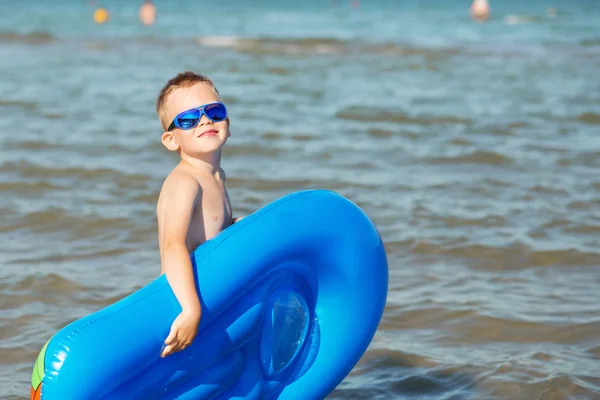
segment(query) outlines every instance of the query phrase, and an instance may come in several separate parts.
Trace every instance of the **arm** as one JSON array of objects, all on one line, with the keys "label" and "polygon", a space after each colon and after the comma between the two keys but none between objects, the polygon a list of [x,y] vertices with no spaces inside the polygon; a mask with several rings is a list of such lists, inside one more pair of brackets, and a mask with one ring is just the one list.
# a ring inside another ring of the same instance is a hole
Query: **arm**
[{"label": "arm", "polygon": [[170,177],[164,188],[164,201],[160,208],[162,214],[158,216],[162,224],[162,235],[160,235],[162,260],[162,267],[168,281],[176,297],[182,308],[182,312],[174,321],[169,335],[165,341],[166,346],[162,354],[163,357],[187,347],[192,341],[196,334],[201,315],[201,307],[196,289],[191,260],[186,244],[187,234],[193,211],[201,194],[201,189],[194,178],[181,174]]}]

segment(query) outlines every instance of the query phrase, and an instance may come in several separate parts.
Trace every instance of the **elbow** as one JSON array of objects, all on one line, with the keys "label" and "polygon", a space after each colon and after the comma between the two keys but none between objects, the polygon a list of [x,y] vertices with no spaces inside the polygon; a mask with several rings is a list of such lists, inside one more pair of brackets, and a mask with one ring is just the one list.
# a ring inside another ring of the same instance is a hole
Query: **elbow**
[{"label": "elbow", "polygon": [[165,253],[178,252],[185,251],[183,252],[187,253],[187,247],[185,241],[181,240],[172,240],[174,239],[165,241],[164,245],[163,246],[163,250]]}]

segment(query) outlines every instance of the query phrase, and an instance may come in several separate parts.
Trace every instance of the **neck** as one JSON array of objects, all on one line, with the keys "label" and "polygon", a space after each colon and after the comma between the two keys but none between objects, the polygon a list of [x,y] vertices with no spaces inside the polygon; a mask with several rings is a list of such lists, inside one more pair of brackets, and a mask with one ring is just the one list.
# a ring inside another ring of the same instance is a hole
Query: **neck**
[{"label": "neck", "polygon": [[221,154],[221,150],[211,153],[203,155],[200,157],[193,157],[184,153],[180,154],[182,162],[189,165],[200,172],[209,173],[212,175],[216,174],[220,170]]}]

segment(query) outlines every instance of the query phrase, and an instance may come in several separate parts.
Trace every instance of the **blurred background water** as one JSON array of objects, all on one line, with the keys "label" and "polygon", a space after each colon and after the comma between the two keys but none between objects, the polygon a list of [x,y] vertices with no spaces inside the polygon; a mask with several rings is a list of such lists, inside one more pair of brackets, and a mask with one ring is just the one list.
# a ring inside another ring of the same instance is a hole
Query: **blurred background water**
[{"label": "blurred background water", "polygon": [[[305,188],[330,188],[353,200],[374,220],[385,242],[391,271],[387,306],[379,330],[363,359],[329,399],[600,399],[600,3],[596,0],[491,1],[492,18],[484,24],[469,20],[469,1],[368,0],[307,0],[157,1],[157,22],[145,27],[137,20],[138,0],[88,1],[0,0],[0,175],[2,223],[0,227],[0,399],[24,399],[28,395],[30,374],[37,352],[54,332],[73,320],[112,303],[154,279],[159,273],[155,205],[162,181],[177,161],[159,142],[161,131],[154,112],[154,100],[165,80],[189,68],[212,77],[229,106],[233,133],[226,147],[223,164],[235,213],[244,216],[285,194]],[[91,14],[98,5],[106,6],[112,18],[104,25],[94,25]]]}]

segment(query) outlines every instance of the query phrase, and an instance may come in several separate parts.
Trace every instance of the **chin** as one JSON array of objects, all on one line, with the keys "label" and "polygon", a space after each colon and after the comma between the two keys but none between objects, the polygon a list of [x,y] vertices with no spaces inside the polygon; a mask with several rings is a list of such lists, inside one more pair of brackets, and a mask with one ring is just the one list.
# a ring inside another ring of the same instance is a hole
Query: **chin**
[{"label": "chin", "polygon": [[219,144],[217,145],[216,143],[211,145],[205,144],[202,146],[197,146],[190,151],[191,154],[196,154],[200,156],[205,155],[206,155],[220,151],[223,146],[223,144]]},{"label": "chin", "polygon": [[196,154],[200,156],[216,152],[220,150],[223,147],[227,140],[227,138],[220,135],[219,136],[209,137],[203,138],[205,137],[198,138],[194,141],[187,144],[186,149],[188,154]]}]

